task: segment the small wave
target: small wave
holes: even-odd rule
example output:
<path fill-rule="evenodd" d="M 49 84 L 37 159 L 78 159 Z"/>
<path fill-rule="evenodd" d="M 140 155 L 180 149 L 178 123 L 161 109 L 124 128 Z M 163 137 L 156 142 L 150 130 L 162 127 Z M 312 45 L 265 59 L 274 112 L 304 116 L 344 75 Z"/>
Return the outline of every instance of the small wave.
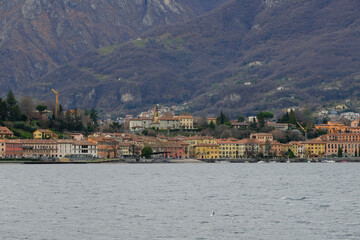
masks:
<path fill-rule="evenodd" d="M 295 198 L 285 197 L 280 198 L 283 200 L 298 201 L 302 201 L 307 199 L 307 197 Z"/>

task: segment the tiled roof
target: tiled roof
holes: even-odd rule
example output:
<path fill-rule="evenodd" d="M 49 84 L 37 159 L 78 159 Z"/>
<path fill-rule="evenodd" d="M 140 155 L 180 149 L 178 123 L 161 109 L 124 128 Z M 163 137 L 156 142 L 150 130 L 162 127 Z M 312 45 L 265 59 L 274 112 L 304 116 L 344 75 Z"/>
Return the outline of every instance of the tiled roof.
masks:
<path fill-rule="evenodd" d="M 13 132 L 6 127 L 0 127 L 0 134 L 13 135 Z"/>

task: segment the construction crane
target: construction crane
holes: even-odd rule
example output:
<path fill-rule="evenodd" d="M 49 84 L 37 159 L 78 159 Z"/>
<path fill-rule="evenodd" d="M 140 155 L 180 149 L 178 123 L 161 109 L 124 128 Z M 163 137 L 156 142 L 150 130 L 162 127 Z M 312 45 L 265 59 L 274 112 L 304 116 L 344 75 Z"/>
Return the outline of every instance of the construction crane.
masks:
<path fill-rule="evenodd" d="M 298 121 L 297 123 L 302 130 L 304 131 L 305 135 L 305 141 L 307 141 L 307 131 Z"/>
<path fill-rule="evenodd" d="M 55 118 L 57 119 L 58 118 L 58 114 L 59 106 L 58 99 L 59 93 L 53 89 L 52 88 L 52 92 L 54 92 L 56 96 L 56 100 L 55 113 Z"/>

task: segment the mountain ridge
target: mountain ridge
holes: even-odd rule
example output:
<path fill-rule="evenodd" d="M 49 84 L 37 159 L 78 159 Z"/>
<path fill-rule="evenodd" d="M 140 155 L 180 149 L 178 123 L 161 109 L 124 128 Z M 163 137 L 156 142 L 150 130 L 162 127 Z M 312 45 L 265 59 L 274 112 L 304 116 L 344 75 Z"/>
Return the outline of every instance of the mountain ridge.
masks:
<path fill-rule="evenodd" d="M 90 1 L 74 0 L 61 0 L 57 1 L 43 0 L 21 0 L 11 1 L 1 0 L 0 6 L 0 83 L 3 87 L 0 92 L 3 96 L 11 88 L 17 93 L 22 93 L 23 88 L 32 86 L 35 80 L 44 75 L 51 70 L 68 62 L 87 51 L 114 44 L 120 44 L 128 40 L 137 38 L 140 34 L 156 26 L 182 22 L 212 9 L 226 0 L 213 0 L 207 3 L 202 0 L 163 1 L 157 0 L 94 0 Z"/>
<path fill-rule="evenodd" d="M 357 54 L 360 50 L 357 41 L 360 30 L 360 3 L 348 0 L 340 2 L 333 0 L 317 1 L 297 0 L 290 1 L 232 0 L 210 12 L 180 24 L 156 28 L 142 34 L 140 38 L 115 46 L 88 52 L 71 62 L 49 73 L 37 82 L 37 88 L 29 87 L 26 91 L 34 91 L 38 95 L 52 97 L 47 88 L 54 87 L 61 92 L 63 104 L 67 107 L 94 107 L 117 113 L 136 113 L 157 103 L 170 104 L 188 103 L 193 113 L 200 114 L 217 114 L 220 108 L 234 115 L 255 113 L 261 110 L 275 110 L 308 104 L 316 107 L 341 101 L 350 100 L 350 107 L 356 108 L 359 101 L 360 73 L 358 67 L 360 60 Z"/>

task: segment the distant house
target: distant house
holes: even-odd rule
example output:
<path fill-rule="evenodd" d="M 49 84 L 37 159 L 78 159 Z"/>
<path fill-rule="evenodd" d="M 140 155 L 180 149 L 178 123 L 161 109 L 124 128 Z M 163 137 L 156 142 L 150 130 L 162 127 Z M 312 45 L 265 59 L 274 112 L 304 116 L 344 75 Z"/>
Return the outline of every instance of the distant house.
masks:
<path fill-rule="evenodd" d="M 291 130 L 289 129 L 294 128 L 296 127 L 292 124 L 284 123 L 280 123 L 268 122 L 265 124 L 269 127 L 271 127 L 284 131 Z"/>
<path fill-rule="evenodd" d="M 265 142 L 266 141 L 271 141 L 269 142 L 273 141 L 273 135 L 269 133 L 254 133 L 250 135 L 250 139 L 254 139 Z"/>
<path fill-rule="evenodd" d="M 84 135 L 81 133 L 71 133 L 71 139 L 77 141 L 81 141 L 85 139 Z"/>
<path fill-rule="evenodd" d="M 209 125 L 212 121 L 213 124 L 216 124 L 216 118 L 207 118 L 207 122 Z"/>
<path fill-rule="evenodd" d="M 177 117 L 179 120 L 180 127 L 184 129 L 194 129 L 194 118 L 191 116 L 189 116 L 181 115 Z"/>
<path fill-rule="evenodd" d="M 58 135 L 54 133 L 50 130 L 46 129 L 37 129 L 37 130 L 33 132 L 33 139 L 57 139 L 58 137 Z"/>
<path fill-rule="evenodd" d="M 245 129 L 249 127 L 250 125 L 249 123 L 245 122 L 232 121 L 231 124 L 233 128 L 241 129 Z"/>
<path fill-rule="evenodd" d="M 257 117 L 255 116 L 249 116 L 248 118 L 248 122 L 252 123 L 253 122 L 257 122 Z"/>
<path fill-rule="evenodd" d="M 0 127 L 0 138 L 7 138 L 12 137 L 14 136 L 13 132 L 6 127 Z"/>

